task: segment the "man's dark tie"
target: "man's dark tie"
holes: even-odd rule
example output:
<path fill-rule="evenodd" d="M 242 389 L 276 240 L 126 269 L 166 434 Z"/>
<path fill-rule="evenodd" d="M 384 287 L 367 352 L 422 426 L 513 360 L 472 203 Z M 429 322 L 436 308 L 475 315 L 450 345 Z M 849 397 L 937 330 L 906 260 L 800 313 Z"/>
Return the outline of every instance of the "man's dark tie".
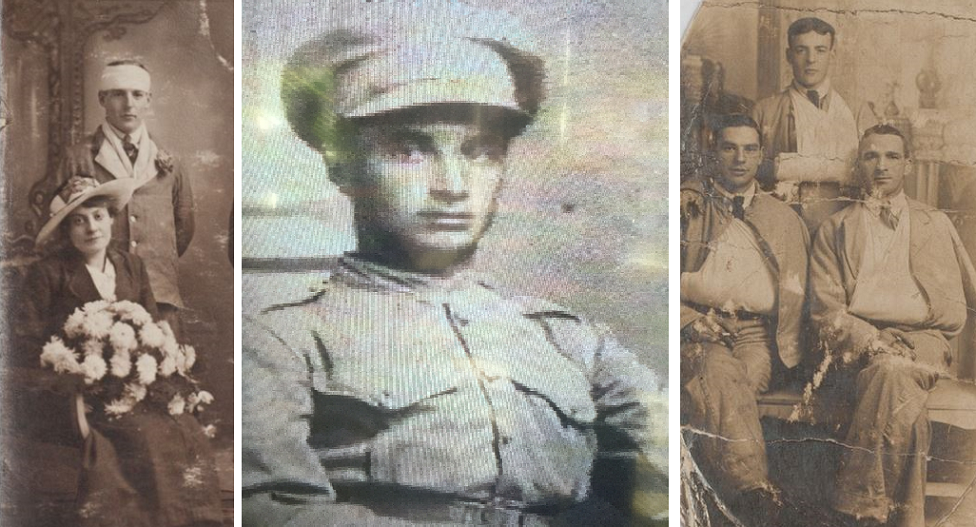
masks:
<path fill-rule="evenodd" d="M 734 196 L 732 199 L 732 213 L 734 217 L 740 220 L 744 220 L 745 211 L 744 210 L 744 196 Z"/>
<path fill-rule="evenodd" d="M 896 230 L 897 228 L 899 218 L 893 214 L 890 203 L 885 202 L 880 205 L 880 218 L 884 224 L 893 230 Z"/>
<path fill-rule="evenodd" d="M 815 106 L 819 109 L 821 108 L 821 102 L 819 94 L 816 90 L 807 90 L 807 97 L 812 103 Z"/>
<path fill-rule="evenodd" d="M 127 156 L 134 165 L 138 155 L 138 148 L 132 143 L 131 136 L 127 134 L 123 140 L 123 148 Z"/>

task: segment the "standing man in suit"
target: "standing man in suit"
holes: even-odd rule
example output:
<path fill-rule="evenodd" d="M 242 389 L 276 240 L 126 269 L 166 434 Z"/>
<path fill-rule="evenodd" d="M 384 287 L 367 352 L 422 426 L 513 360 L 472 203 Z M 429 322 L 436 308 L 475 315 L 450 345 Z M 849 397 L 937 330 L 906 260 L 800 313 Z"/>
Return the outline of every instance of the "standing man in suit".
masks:
<path fill-rule="evenodd" d="M 905 197 L 903 181 L 910 170 L 909 147 L 900 131 L 885 124 L 868 129 L 860 143 L 857 165 L 865 197 L 828 218 L 819 228 L 812 250 L 810 267 L 811 314 L 826 350 L 843 359 L 856 375 L 852 417 L 837 478 L 832 505 L 859 526 L 924 527 L 926 458 L 931 433 L 925 407 L 929 391 L 949 365 L 950 339 L 960 332 L 967 319 L 967 306 L 976 306 L 976 271 L 949 218 L 942 211 Z"/>
<path fill-rule="evenodd" d="M 121 212 L 113 227 L 113 239 L 122 249 L 138 255 L 145 263 L 161 319 L 167 321 L 179 338 L 181 334 L 179 311 L 183 306 L 178 284 L 179 258 L 187 250 L 194 233 L 194 206 L 190 180 L 173 157 L 157 145 L 146 128 L 144 118 L 149 111 L 152 97 L 150 72 L 141 64 L 131 59 L 109 62 L 100 77 L 98 99 L 105 112 L 104 122 L 90 135 L 67 150 L 62 176 L 64 180 L 75 175 L 94 177 L 99 183 L 122 178 L 135 178 L 138 186 L 129 204 Z"/>
<path fill-rule="evenodd" d="M 796 213 L 785 203 L 760 191 L 755 179 L 763 155 L 758 125 L 746 115 L 728 115 L 715 122 L 712 175 L 682 184 L 681 293 L 681 359 L 682 409 L 691 428 L 700 433 L 691 440 L 694 455 L 708 479 L 748 525 L 781 525 L 774 505 L 782 500 L 768 478 L 765 444 L 755 397 L 781 381 L 785 373 L 799 364 L 802 358 L 801 333 L 807 272 L 808 231 Z"/>
<path fill-rule="evenodd" d="M 792 68 L 793 82 L 780 93 L 759 101 L 753 111 L 753 117 L 760 127 L 767 163 L 760 175 L 763 184 L 772 183 L 771 162 L 779 153 L 794 152 L 802 155 L 830 159 L 853 160 L 856 151 L 860 131 L 876 123 L 871 111 L 859 110 L 856 116 L 845 101 L 832 85 L 830 75 L 831 65 L 836 53 L 836 36 L 834 27 L 821 19 L 810 17 L 797 20 L 789 26 L 786 57 Z"/>

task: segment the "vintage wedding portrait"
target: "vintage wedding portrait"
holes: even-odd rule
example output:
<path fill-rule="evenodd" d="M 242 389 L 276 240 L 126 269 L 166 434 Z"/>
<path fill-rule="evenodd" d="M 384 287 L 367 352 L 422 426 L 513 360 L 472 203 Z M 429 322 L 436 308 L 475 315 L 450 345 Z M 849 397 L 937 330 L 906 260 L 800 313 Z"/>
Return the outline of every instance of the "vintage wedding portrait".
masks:
<path fill-rule="evenodd" d="M 666 36 L 666 2 L 563 2 L 515 3 L 496 1 L 277 2 L 256 0 L 244 3 L 244 64 L 243 355 L 243 517 L 245 525 L 666 525 L 667 501 Z"/>
<path fill-rule="evenodd" d="M 233 525 L 234 351 L 233 267 L 228 259 L 228 222 L 234 194 L 233 3 L 229 1 L 4 0 L 2 6 L 2 127 L 0 131 L 0 168 L 2 172 L 2 367 L 0 523 L 13 526 L 109 526 L 142 527 L 212 526 Z"/>
<path fill-rule="evenodd" d="M 976 311 L 976 156 L 971 53 L 976 45 L 976 23 L 970 2 L 828 2 L 766 1 L 745 3 L 704 1 L 683 36 L 681 59 L 681 513 L 684 526 L 976 526 L 976 346 L 972 316 Z"/>

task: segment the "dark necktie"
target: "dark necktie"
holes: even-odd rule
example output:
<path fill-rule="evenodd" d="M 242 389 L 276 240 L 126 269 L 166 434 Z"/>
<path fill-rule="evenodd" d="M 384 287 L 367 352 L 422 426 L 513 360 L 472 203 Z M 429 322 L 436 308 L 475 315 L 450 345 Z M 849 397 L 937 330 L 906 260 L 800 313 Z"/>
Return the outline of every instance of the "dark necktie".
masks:
<path fill-rule="evenodd" d="M 134 164 L 137 158 L 138 154 L 138 148 L 132 143 L 131 136 L 127 134 L 123 140 L 123 148 L 126 154 L 130 161 Z"/>
<path fill-rule="evenodd" d="M 819 109 L 821 108 L 821 102 L 819 94 L 816 90 L 807 90 L 807 97 L 812 103 L 815 106 Z"/>
<path fill-rule="evenodd" d="M 734 196 L 732 199 L 732 213 L 734 217 L 740 220 L 744 220 L 745 211 L 744 210 L 744 196 Z"/>
<path fill-rule="evenodd" d="M 880 212 L 879 214 L 880 218 L 884 224 L 893 230 L 896 230 L 898 223 L 898 217 L 893 214 L 890 203 L 885 202 L 880 205 Z"/>

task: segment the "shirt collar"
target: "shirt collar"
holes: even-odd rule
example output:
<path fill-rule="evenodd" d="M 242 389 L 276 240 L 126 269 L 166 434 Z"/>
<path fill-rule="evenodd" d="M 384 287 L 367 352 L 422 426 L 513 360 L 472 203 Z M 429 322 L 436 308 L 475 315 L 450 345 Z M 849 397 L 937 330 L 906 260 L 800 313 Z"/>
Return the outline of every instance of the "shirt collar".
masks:
<path fill-rule="evenodd" d="M 802 86 L 794 79 L 792 83 L 792 88 L 802 95 L 806 99 L 807 94 L 811 89 L 817 92 L 821 101 L 825 101 L 826 97 L 830 96 L 831 90 L 831 83 L 829 78 L 825 78 L 820 85 L 814 88 L 807 88 Z"/>
<path fill-rule="evenodd" d="M 129 135 L 132 143 L 138 145 L 140 142 L 145 131 L 145 125 L 143 122 L 138 129 L 129 134 L 125 133 L 112 126 L 107 120 L 103 122 L 103 130 L 109 130 L 120 142 L 123 141 L 125 136 Z"/>
<path fill-rule="evenodd" d="M 726 190 L 726 189 L 716 182 L 713 186 L 720 194 L 722 196 L 726 198 L 731 202 L 732 199 L 737 196 L 741 196 L 744 198 L 743 203 L 743 208 L 748 208 L 756 194 L 757 183 L 754 180 L 751 185 L 744 191 L 740 193 L 732 193 Z"/>
<path fill-rule="evenodd" d="M 877 198 L 870 196 L 864 199 L 864 204 L 871 213 L 876 216 L 880 216 L 881 206 L 888 205 L 893 215 L 900 217 L 903 211 L 907 210 L 908 206 L 907 198 L 903 190 L 894 196 L 886 198 Z"/>

